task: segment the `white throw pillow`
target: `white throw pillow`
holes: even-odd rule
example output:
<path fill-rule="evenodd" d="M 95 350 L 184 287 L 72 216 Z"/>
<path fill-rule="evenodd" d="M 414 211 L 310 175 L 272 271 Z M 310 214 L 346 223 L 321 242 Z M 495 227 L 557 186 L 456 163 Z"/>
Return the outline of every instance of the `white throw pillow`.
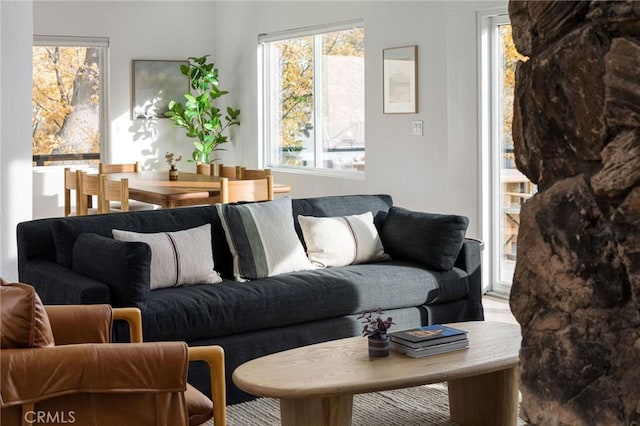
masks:
<path fill-rule="evenodd" d="M 286 196 L 277 200 L 257 203 L 235 204 L 217 204 L 216 206 L 233 258 L 234 275 L 238 281 L 261 278 L 290 272 L 313 269 L 314 267 L 306 256 L 301 243 L 295 231 L 293 220 L 292 205 L 290 197 Z"/>
<path fill-rule="evenodd" d="M 390 259 L 388 255 L 384 253 L 384 249 L 373 220 L 371 211 L 360 215 L 336 217 L 323 217 L 297 216 L 302 231 L 309 259 L 316 265 L 322 267 L 332 267 L 380 261 L 386 261 Z"/>
<path fill-rule="evenodd" d="M 116 240 L 134 242 L 145 242 L 151 247 L 151 273 L 150 284 L 151 290 L 162 288 L 194 284 L 213 284 L 223 281 L 214 268 L 211 235 L 211 225 L 207 224 L 199 227 L 173 232 L 149 233 L 140 233 L 115 229 L 111 231 Z"/>

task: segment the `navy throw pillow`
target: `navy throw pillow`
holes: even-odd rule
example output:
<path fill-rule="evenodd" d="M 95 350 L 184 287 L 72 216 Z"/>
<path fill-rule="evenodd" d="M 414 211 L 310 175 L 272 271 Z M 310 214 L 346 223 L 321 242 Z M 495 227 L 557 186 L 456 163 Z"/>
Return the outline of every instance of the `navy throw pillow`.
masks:
<path fill-rule="evenodd" d="M 78 236 L 73 247 L 73 270 L 110 285 L 113 307 L 125 307 L 130 306 L 143 307 L 150 290 L 150 277 L 151 249 L 148 244 L 140 242 L 128 242 L 120 241 L 93 233 L 83 233 Z"/>
<path fill-rule="evenodd" d="M 451 215 L 417 212 L 398 207 L 392 207 L 382 229 L 381 239 L 385 250 L 395 260 L 409 260 L 427 265 L 437 270 L 447 271 L 452 269 L 462 246 L 469 221 L 467 217 L 456 215 Z"/>

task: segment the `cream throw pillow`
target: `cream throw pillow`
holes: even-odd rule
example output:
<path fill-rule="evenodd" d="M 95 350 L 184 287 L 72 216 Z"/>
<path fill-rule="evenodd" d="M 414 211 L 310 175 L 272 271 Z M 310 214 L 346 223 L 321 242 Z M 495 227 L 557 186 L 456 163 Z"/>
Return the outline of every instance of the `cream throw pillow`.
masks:
<path fill-rule="evenodd" d="M 323 217 L 297 216 L 307 248 L 307 255 L 314 265 L 322 267 L 333 267 L 354 264 L 390 260 L 389 256 L 384 253 L 384 249 L 373 220 L 371 211 L 360 215 L 336 217 Z"/>
<path fill-rule="evenodd" d="M 134 242 L 145 242 L 151 247 L 151 268 L 150 286 L 151 290 L 163 288 L 194 284 L 212 284 L 222 282 L 221 278 L 214 268 L 211 235 L 211 225 L 207 224 L 199 227 L 173 232 L 149 233 L 140 233 L 115 229 L 111 231 L 116 240 Z"/>

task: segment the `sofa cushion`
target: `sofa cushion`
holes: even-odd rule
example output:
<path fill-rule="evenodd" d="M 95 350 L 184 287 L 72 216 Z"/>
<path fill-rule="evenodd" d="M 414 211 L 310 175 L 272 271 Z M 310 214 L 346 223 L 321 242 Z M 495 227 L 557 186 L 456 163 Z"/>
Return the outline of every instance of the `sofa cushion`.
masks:
<path fill-rule="evenodd" d="M 151 249 L 148 244 L 140 242 L 126 242 L 92 233 L 83 233 L 76 239 L 73 251 L 73 270 L 109 285 L 111 292 L 111 303 L 114 307 L 133 306 L 143 307 L 150 289 L 150 277 Z"/>
<path fill-rule="evenodd" d="M 113 229 L 113 238 L 122 241 L 147 243 L 151 247 L 150 280 L 150 286 L 151 290 L 168 287 L 174 287 L 183 285 L 204 284 L 212 284 L 221 282 L 220 276 L 214 269 L 211 236 L 211 224 L 206 224 L 201 226 L 182 231 L 153 233 L 142 233 Z"/>
<path fill-rule="evenodd" d="M 391 207 L 382 231 L 382 242 L 387 252 L 395 259 L 409 260 L 422 263 L 438 270 L 446 271 L 452 269 L 463 243 L 466 230 L 468 226 L 468 218 L 461 216 L 416 212 L 398 207 Z"/>
<path fill-rule="evenodd" d="M 8 283 L 0 279 L 0 324 L 1 328 L 0 337 L 0 345 L 1 349 L 20 348 L 37 348 L 54 346 L 54 337 L 47 314 L 39 297 L 32 286 L 20 283 Z"/>
<path fill-rule="evenodd" d="M 300 215 L 304 216 L 325 217 L 343 216 L 354 215 L 371 212 L 373 216 L 376 228 L 380 233 L 389 208 L 394 204 L 390 195 L 345 195 L 343 196 L 327 196 L 310 198 L 292 199 L 292 206 L 295 229 L 301 241 L 303 241 L 303 237 L 301 229 L 297 219 Z"/>
<path fill-rule="evenodd" d="M 372 212 L 368 212 L 358 215 L 331 217 L 297 216 L 303 234 L 307 255 L 314 265 L 322 267 L 337 267 L 352 264 L 365 263 L 389 260 L 389 257 L 385 253 L 377 230 L 374 225 Z"/>
<path fill-rule="evenodd" d="M 290 197 L 284 197 L 275 201 L 257 203 L 235 204 L 218 204 L 216 207 L 224 228 L 228 243 L 233 257 L 234 275 L 237 280 L 261 278 L 301 270 L 312 269 L 313 266 L 307 257 L 294 229 Z"/>
<path fill-rule="evenodd" d="M 213 222 L 212 208 L 209 206 L 178 209 L 166 209 L 149 211 L 131 212 L 124 214 L 93 215 L 63 218 L 57 219 L 52 223 L 51 228 L 56 249 L 56 263 L 72 268 L 73 248 L 76 240 L 81 233 L 93 233 L 111 238 L 113 229 L 125 230 L 139 232 L 172 232 L 191 228 Z M 219 242 L 215 235 L 215 225 L 212 229 L 212 241 Z M 217 243 L 214 247 L 214 257 L 218 248 Z M 224 235 L 220 235 L 225 245 Z"/>
<path fill-rule="evenodd" d="M 389 262 L 302 271 L 240 283 L 228 280 L 214 286 L 193 286 L 158 290 L 150 293 L 143 311 L 144 338 L 153 340 L 180 339 L 190 341 L 241 333 L 248 331 L 278 327 L 359 313 L 363 309 L 374 310 L 380 306 L 385 310 L 419 306 L 436 301 L 444 302 L 448 299 L 465 298 L 468 292 L 468 282 L 466 274 L 457 268 L 444 272 L 435 272 L 415 263 L 390 261 Z M 445 285 L 448 290 L 444 295 L 439 285 Z"/>

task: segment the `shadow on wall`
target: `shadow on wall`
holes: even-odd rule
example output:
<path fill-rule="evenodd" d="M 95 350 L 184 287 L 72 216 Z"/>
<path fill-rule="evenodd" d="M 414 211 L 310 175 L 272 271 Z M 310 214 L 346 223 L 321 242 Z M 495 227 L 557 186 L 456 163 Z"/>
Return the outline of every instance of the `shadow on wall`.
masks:
<path fill-rule="evenodd" d="M 148 157 L 142 164 L 142 170 L 150 170 L 157 169 L 162 159 L 164 159 L 164 153 L 160 154 L 158 146 L 158 134 L 159 136 L 158 122 L 157 118 L 147 118 L 145 119 L 136 119 L 132 120 L 132 124 L 129 128 L 129 132 L 132 134 L 134 142 L 146 141 L 150 141 L 150 148 L 142 150 L 141 153 L 143 156 Z"/>

